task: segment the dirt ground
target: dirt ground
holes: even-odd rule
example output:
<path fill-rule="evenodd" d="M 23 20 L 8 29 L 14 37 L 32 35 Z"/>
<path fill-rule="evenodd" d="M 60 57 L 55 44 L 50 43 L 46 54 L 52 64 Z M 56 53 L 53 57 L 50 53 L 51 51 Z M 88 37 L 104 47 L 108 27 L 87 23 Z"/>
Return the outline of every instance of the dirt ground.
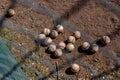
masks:
<path fill-rule="evenodd" d="M 108 0 L 110 1 L 115 4 L 116 4 L 117 7 L 120 7 L 120 1 L 118 0 Z"/>
<path fill-rule="evenodd" d="M 103 36 L 106 35 L 110 36 L 111 40 L 111 43 L 104 47 L 109 50 L 113 51 L 117 54 L 116 55 L 120 57 L 120 42 L 119 44 L 120 38 L 120 21 L 119 17 L 108 9 L 103 6 L 96 0 L 30 0 L 33 2 L 50 9 L 59 14 L 60 16 L 71 24 L 76 26 L 80 31 L 82 31 L 86 33 L 93 38 L 94 42 L 94 43 Z M 0 35 L 4 38 L 19 44 L 19 45 L 25 47 L 26 51 L 31 51 L 33 52 L 33 56 L 41 57 L 47 60 L 52 64 L 54 69 L 56 67 L 55 62 L 58 62 L 63 68 L 59 70 L 59 72 L 68 76 L 71 78 L 75 78 L 76 79 L 81 78 L 81 80 L 90 80 L 91 78 L 91 74 L 90 70 L 80 65 L 80 72 L 74 75 L 68 74 L 67 75 L 66 70 L 70 65 L 72 63 L 74 63 L 74 61 L 70 62 L 69 64 L 65 62 L 67 61 L 67 58 L 64 54 L 62 58 L 56 59 L 54 59 L 49 56 L 51 55 L 46 52 L 47 47 L 43 47 L 39 46 L 38 45 L 33 38 L 31 38 L 27 35 L 26 35 L 21 32 L 21 33 L 8 28 L 4 28 L 6 29 L 1 30 Z M 78 60 L 88 65 L 88 66 L 92 66 L 98 73 L 100 73 L 111 80 L 119 80 L 120 78 L 120 69 L 114 70 L 115 66 L 114 67 L 115 62 L 112 58 L 108 57 L 106 53 L 101 51 L 91 55 L 87 55 L 83 53 L 79 52 L 79 50 L 78 50 L 80 46 L 85 40 L 81 38 L 80 40 L 79 38 L 75 44 L 75 49 L 72 53 L 67 54 L 72 56 Z M 54 22 L 52 18 L 51 17 L 41 13 L 36 12 L 30 8 L 28 8 L 20 4 L 16 4 L 14 8 L 16 12 L 16 15 L 10 18 L 6 19 L 6 21 L 9 21 L 21 26 L 22 27 L 27 28 L 33 32 L 37 35 L 38 35 L 42 32 L 45 27 L 47 28 L 54 29 Z M 30 58 L 27 58 L 23 64 L 30 67 L 35 70 L 36 70 L 46 76 L 49 74 L 50 70 L 42 63 Z M 68 36 L 72 35 L 72 32 L 65 28 L 64 33 L 59 35 L 55 40 L 54 38 L 53 42 L 57 44 L 61 41 L 65 41 L 66 40 Z M 3 15 L 6 11 L 8 7 L 10 4 L 9 0 L 1 0 L 0 5 L 0 15 Z M 11 48 L 11 50 L 17 61 L 19 62 L 23 53 L 13 48 Z M 37 80 L 36 75 L 37 74 L 31 73 L 25 69 L 24 70 L 24 71 L 28 77 L 32 80 Z M 119 1 L 120 0 L 109 0 L 116 6 L 120 6 Z M 49 78 L 52 80 L 56 80 L 56 76 L 53 76 Z M 98 77 L 94 80 L 102 80 L 102 79 Z M 35 47 L 39 48 L 37 50 L 33 50 L 37 48 Z M 66 63 L 67 65 L 62 64 Z M 65 79 L 61 79 L 59 80 L 63 80 Z"/>

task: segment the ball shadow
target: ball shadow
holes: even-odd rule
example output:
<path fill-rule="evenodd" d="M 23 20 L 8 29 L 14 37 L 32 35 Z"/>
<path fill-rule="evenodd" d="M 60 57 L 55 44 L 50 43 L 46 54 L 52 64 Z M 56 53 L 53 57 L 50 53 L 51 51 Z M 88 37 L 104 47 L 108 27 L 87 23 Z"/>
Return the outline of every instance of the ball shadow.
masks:
<path fill-rule="evenodd" d="M 103 47 L 107 45 L 101 40 L 103 39 L 100 39 L 96 41 L 96 43 L 99 47 Z"/>
<path fill-rule="evenodd" d="M 63 42 L 66 44 L 68 44 L 68 41 L 66 40 Z"/>
<path fill-rule="evenodd" d="M 54 52 L 50 52 L 48 49 L 48 47 L 45 51 L 45 53 L 50 55 L 50 58 L 54 59 L 58 59 L 59 58 L 54 56 Z"/>
<path fill-rule="evenodd" d="M 120 60 L 117 60 L 115 64 L 115 66 L 116 68 L 120 68 Z"/>
<path fill-rule="evenodd" d="M 51 53 L 50 58 L 54 59 L 58 59 L 59 58 L 53 55 L 55 54 L 52 54 Z"/>
<path fill-rule="evenodd" d="M 8 18 L 13 17 L 7 13 L 6 15 L 5 13 L 5 17 Z"/>
<path fill-rule="evenodd" d="M 42 48 L 43 47 L 46 47 L 51 44 L 49 43 L 48 43 L 44 41 L 42 42 L 41 43 Z"/>
<path fill-rule="evenodd" d="M 74 75 L 73 71 L 72 73 L 70 69 L 71 68 L 67 68 L 65 71 L 66 74 L 69 75 Z"/>
<path fill-rule="evenodd" d="M 78 52 L 83 54 L 86 55 L 93 55 L 95 53 L 91 51 L 91 47 L 87 50 L 83 50 L 81 45 L 80 47 L 79 45 L 78 50 Z"/>
<path fill-rule="evenodd" d="M 50 54 L 54 54 L 48 50 L 48 47 L 45 51 L 45 53 Z"/>

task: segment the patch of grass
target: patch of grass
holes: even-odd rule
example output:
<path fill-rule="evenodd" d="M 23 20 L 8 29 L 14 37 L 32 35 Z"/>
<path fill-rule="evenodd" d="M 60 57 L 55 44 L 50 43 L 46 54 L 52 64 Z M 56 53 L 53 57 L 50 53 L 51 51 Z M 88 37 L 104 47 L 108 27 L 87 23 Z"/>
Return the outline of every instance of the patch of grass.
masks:
<path fill-rule="evenodd" d="M 48 69 L 45 65 L 38 61 L 33 59 L 34 58 L 27 58 L 23 64 L 26 66 L 28 66 L 42 74 L 44 76 L 46 76 L 47 75 L 49 70 Z M 29 78 L 32 77 L 32 80 L 37 80 L 34 78 L 37 78 L 35 74 L 34 76 L 34 73 L 31 73 L 30 75 L 30 71 L 25 70 L 23 69 L 26 74 Z"/>
<path fill-rule="evenodd" d="M 9 28 L 5 28 L 1 30 L 0 31 L 0 35 L 1 37 L 6 39 L 12 41 L 14 40 L 15 34 L 13 33 L 14 32 L 9 29 Z"/>
<path fill-rule="evenodd" d="M 4 28 L 0 30 L 0 37 L 1 37 L 5 39 L 10 41 L 14 41 L 15 36 L 14 31 L 13 31 L 8 28 Z M 9 49 L 12 53 L 13 49 L 11 46 L 8 46 Z"/>

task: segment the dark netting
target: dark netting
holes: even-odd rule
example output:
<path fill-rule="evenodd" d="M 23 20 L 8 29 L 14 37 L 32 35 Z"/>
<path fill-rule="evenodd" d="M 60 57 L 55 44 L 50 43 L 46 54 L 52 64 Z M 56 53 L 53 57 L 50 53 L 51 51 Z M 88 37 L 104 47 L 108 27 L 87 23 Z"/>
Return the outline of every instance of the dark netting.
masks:
<path fill-rule="evenodd" d="M 56 73 L 58 72 L 50 62 L 41 57 L 37 57 L 36 55 L 32 55 L 32 52 L 28 52 L 24 47 L 22 47 L 15 43 L 4 39 L 0 37 L 0 78 L 3 80 L 27 80 L 30 78 L 26 76 L 22 69 L 24 69 L 31 73 L 34 73 L 37 77 L 37 79 L 42 80 L 48 80 L 48 79 L 51 75 L 58 76 L 61 78 L 65 78 L 67 80 L 77 80 L 73 78 L 71 78 L 67 75 L 63 75 L 62 73 Z M 59 14 L 56 13 L 49 9 L 34 3 L 33 3 L 29 0 L 11 0 L 13 3 L 11 7 L 15 7 L 13 5 L 17 2 L 24 6 L 25 6 L 32 9 L 37 12 L 42 13 L 51 17 L 54 21 L 56 25 L 59 24 L 61 24 L 65 26 L 66 28 L 67 29 L 73 32 L 74 31 L 79 29 L 77 27 L 70 24 L 66 21 L 61 18 L 60 18 Z M 78 58 L 74 58 L 73 55 L 69 54 L 68 53 L 67 51 L 63 50 L 64 54 L 66 57 L 66 62 L 62 64 L 58 65 L 59 70 L 60 70 L 66 66 L 66 65 L 71 63 L 72 62 L 78 63 L 78 64 L 82 66 L 86 69 L 90 71 L 91 75 L 92 80 L 93 79 L 97 77 L 102 77 L 102 80 L 109 80 L 108 78 L 103 75 L 99 74 L 94 68 L 94 65 L 93 67 L 90 65 L 83 62 L 79 60 L 79 56 Z M 8 21 L 3 21 L 5 20 L 4 16 L 0 16 L 0 20 L 1 22 L 0 24 L 1 28 L 6 28 L 6 27 L 22 33 L 27 35 L 28 36 L 32 38 L 38 43 L 40 44 L 42 41 L 43 40 L 39 39 L 38 35 L 37 35 L 31 31 L 21 26 Z M 38 61 L 45 65 L 45 66 L 49 68 L 49 74 L 45 76 L 41 74 L 42 73 L 37 70 L 31 68 L 33 67 L 24 65 L 20 64 L 25 61 L 24 60 L 28 58 L 28 57 L 36 61 Z M 101 47 L 100 50 L 100 51 L 104 53 L 104 55 L 111 57 L 118 65 L 117 64 L 118 68 L 120 65 L 120 61 L 118 56 L 113 52 L 106 48 Z M 7 45 L 12 46 L 17 49 L 21 51 L 23 54 L 20 62 L 16 62 L 16 61 L 9 49 Z M 119 16 L 120 16 L 119 11 L 120 13 L 120 10 L 119 10 L 115 8 L 105 0 L 97 0 L 99 1 L 104 5 L 109 8 L 116 14 Z M 81 30 L 82 38 L 92 44 L 94 41 L 94 39 L 86 33 L 82 31 Z M 40 47 L 41 49 L 41 46 Z"/>
<path fill-rule="evenodd" d="M 17 67 L 15 70 L 14 68 L 17 63 L 10 51 L 2 39 L 0 39 L 0 77 L 5 80 L 28 80 L 28 79 L 23 72 L 20 67 Z M 10 76 L 7 76 L 8 75 Z"/>

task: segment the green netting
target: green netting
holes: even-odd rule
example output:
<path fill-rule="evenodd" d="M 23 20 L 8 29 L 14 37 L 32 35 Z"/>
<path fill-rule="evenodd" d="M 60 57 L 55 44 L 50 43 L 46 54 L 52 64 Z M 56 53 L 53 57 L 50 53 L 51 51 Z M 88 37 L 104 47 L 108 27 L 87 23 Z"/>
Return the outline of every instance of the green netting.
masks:
<path fill-rule="evenodd" d="M 10 51 L 2 39 L 0 39 L 0 78 L 4 77 L 4 80 L 29 80 L 23 72 L 21 68 L 19 67 L 18 67 L 15 69 L 12 68 L 17 64 L 17 63 L 15 59 L 12 55 Z M 7 76 L 5 75 L 8 74 Z"/>

